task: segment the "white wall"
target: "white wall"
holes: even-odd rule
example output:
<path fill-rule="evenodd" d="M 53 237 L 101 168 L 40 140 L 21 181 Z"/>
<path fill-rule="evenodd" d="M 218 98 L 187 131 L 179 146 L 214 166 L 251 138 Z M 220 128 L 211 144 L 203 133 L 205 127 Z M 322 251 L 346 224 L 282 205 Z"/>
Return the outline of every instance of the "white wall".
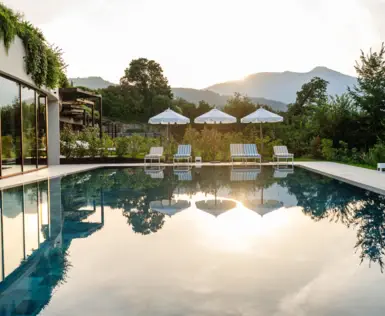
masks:
<path fill-rule="evenodd" d="M 23 82 L 31 86 L 36 88 L 36 86 L 31 78 L 31 76 L 26 73 L 25 63 L 24 59 L 25 53 L 24 45 L 22 41 L 19 37 L 16 37 L 9 50 L 8 54 L 5 48 L 2 40 L 0 40 L 0 73 L 7 75 L 10 77 Z M 53 90 L 42 87 L 41 90 L 48 95 L 50 99 L 58 99 L 58 94 L 57 90 Z"/>
<path fill-rule="evenodd" d="M 16 37 L 7 53 L 2 40 L 0 40 L 0 73 L 18 81 L 29 85 L 35 88 L 37 88 L 30 75 L 27 75 L 24 61 L 25 51 L 22 40 L 18 37 Z M 60 133 L 59 110 L 59 94 L 58 89 L 52 90 L 44 87 L 39 89 L 45 93 L 48 97 L 48 154 L 49 156 L 48 165 L 55 165 L 60 163 Z M 2 99 L 6 99 L 5 95 Z"/>

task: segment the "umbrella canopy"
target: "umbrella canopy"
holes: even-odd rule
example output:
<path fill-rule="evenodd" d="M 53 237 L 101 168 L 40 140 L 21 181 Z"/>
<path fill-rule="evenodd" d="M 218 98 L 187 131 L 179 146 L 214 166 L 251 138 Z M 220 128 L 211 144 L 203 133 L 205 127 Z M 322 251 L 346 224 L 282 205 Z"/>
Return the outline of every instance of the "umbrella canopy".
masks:
<path fill-rule="evenodd" d="M 190 202 L 186 200 L 179 200 L 177 201 L 173 199 L 172 200 L 168 200 L 154 201 L 150 202 L 150 208 L 154 211 L 160 212 L 168 215 L 171 216 L 186 209 L 190 207 Z"/>
<path fill-rule="evenodd" d="M 149 119 L 149 124 L 156 124 L 154 125 L 160 124 L 164 125 L 175 124 L 188 124 L 190 123 L 190 119 L 178 113 L 177 113 L 169 108 L 163 112 Z"/>
<path fill-rule="evenodd" d="M 224 200 L 220 201 L 212 199 L 206 201 L 204 200 L 196 202 L 196 207 L 200 210 L 208 213 L 216 217 L 236 207 L 236 202 L 231 200 Z"/>
<path fill-rule="evenodd" d="M 229 124 L 236 123 L 237 119 L 234 117 L 217 109 L 213 109 L 208 112 L 198 117 L 194 120 L 195 123 L 200 124 Z"/>
<path fill-rule="evenodd" d="M 281 122 L 283 121 L 283 117 L 262 108 L 259 108 L 259 109 L 243 118 L 241 120 L 242 123 L 270 123 Z"/>
<path fill-rule="evenodd" d="M 263 217 L 266 214 L 281 208 L 283 207 L 283 203 L 279 201 L 275 200 L 267 200 L 262 202 L 261 204 L 261 200 L 248 200 L 243 203 L 245 207 L 257 213 Z"/>
<path fill-rule="evenodd" d="M 241 123 L 260 123 L 260 137 L 261 141 L 263 139 L 262 124 L 263 123 L 274 123 L 281 122 L 283 121 L 283 117 L 269 111 L 262 108 L 259 108 L 259 109 L 252 113 L 241 119 Z M 261 147 L 263 152 L 263 142 L 261 142 Z"/>

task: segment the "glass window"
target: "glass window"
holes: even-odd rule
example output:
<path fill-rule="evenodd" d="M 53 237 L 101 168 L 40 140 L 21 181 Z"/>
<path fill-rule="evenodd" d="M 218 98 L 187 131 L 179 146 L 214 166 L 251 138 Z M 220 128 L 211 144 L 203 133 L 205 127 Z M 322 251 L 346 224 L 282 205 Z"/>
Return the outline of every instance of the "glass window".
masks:
<path fill-rule="evenodd" d="M 20 109 L 20 89 L 19 84 L 2 77 L 0 77 L 0 99 L 1 121 L 1 152 L 2 166 L 1 175 L 6 176 L 21 172 L 21 132 Z"/>
<path fill-rule="evenodd" d="M 33 170 L 37 168 L 37 127 L 36 129 L 37 117 L 35 91 L 26 87 L 22 87 L 21 92 L 22 109 L 23 131 L 23 154 L 24 166 L 23 171 L 28 171 Z"/>
<path fill-rule="evenodd" d="M 46 121 L 47 107 L 46 109 L 47 98 L 44 96 L 39 96 L 38 101 L 38 163 L 39 167 L 46 166 L 47 166 L 47 119 Z"/>
<path fill-rule="evenodd" d="M 24 251 L 25 247 L 25 243 L 23 227 L 23 186 L 6 190 L 3 191 L 3 233 L 4 241 L 3 239 L 4 255 L 4 276 L 6 277 L 16 269 L 21 264 L 25 257 Z"/>

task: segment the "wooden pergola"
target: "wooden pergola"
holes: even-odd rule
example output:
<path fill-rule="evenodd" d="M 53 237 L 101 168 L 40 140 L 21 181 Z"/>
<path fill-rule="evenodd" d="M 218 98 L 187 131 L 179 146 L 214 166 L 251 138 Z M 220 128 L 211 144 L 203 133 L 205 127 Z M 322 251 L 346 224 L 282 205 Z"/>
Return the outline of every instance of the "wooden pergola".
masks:
<path fill-rule="evenodd" d="M 102 121 L 102 96 L 98 94 L 79 88 L 74 87 L 72 88 L 63 88 L 59 89 L 59 93 L 62 104 L 83 104 L 87 106 L 91 106 L 92 114 L 91 113 L 92 121 L 93 128 L 95 124 L 95 102 L 99 104 L 98 108 L 99 114 L 99 123 L 100 137 L 101 139 L 103 134 Z M 81 115 L 81 112 L 77 113 L 79 110 L 75 107 L 70 111 Z"/>

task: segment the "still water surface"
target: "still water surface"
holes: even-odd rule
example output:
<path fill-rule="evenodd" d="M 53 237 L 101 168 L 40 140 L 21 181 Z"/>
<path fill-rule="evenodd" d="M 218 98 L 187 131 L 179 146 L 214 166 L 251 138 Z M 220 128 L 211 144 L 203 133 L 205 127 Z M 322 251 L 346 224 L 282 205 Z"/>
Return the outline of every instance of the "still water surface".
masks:
<path fill-rule="evenodd" d="M 189 169 L 144 170 L 139 168 L 115 169 L 100 169 L 2 191 L 0 315 L 219 315 L 385 315 L 385 279 L 382 273 L 385 244 L 385 197 L 300 169 L 278 171 L 271 168 L 253 169 L 233 169 L 225 167 L 204 167 Z"/>

